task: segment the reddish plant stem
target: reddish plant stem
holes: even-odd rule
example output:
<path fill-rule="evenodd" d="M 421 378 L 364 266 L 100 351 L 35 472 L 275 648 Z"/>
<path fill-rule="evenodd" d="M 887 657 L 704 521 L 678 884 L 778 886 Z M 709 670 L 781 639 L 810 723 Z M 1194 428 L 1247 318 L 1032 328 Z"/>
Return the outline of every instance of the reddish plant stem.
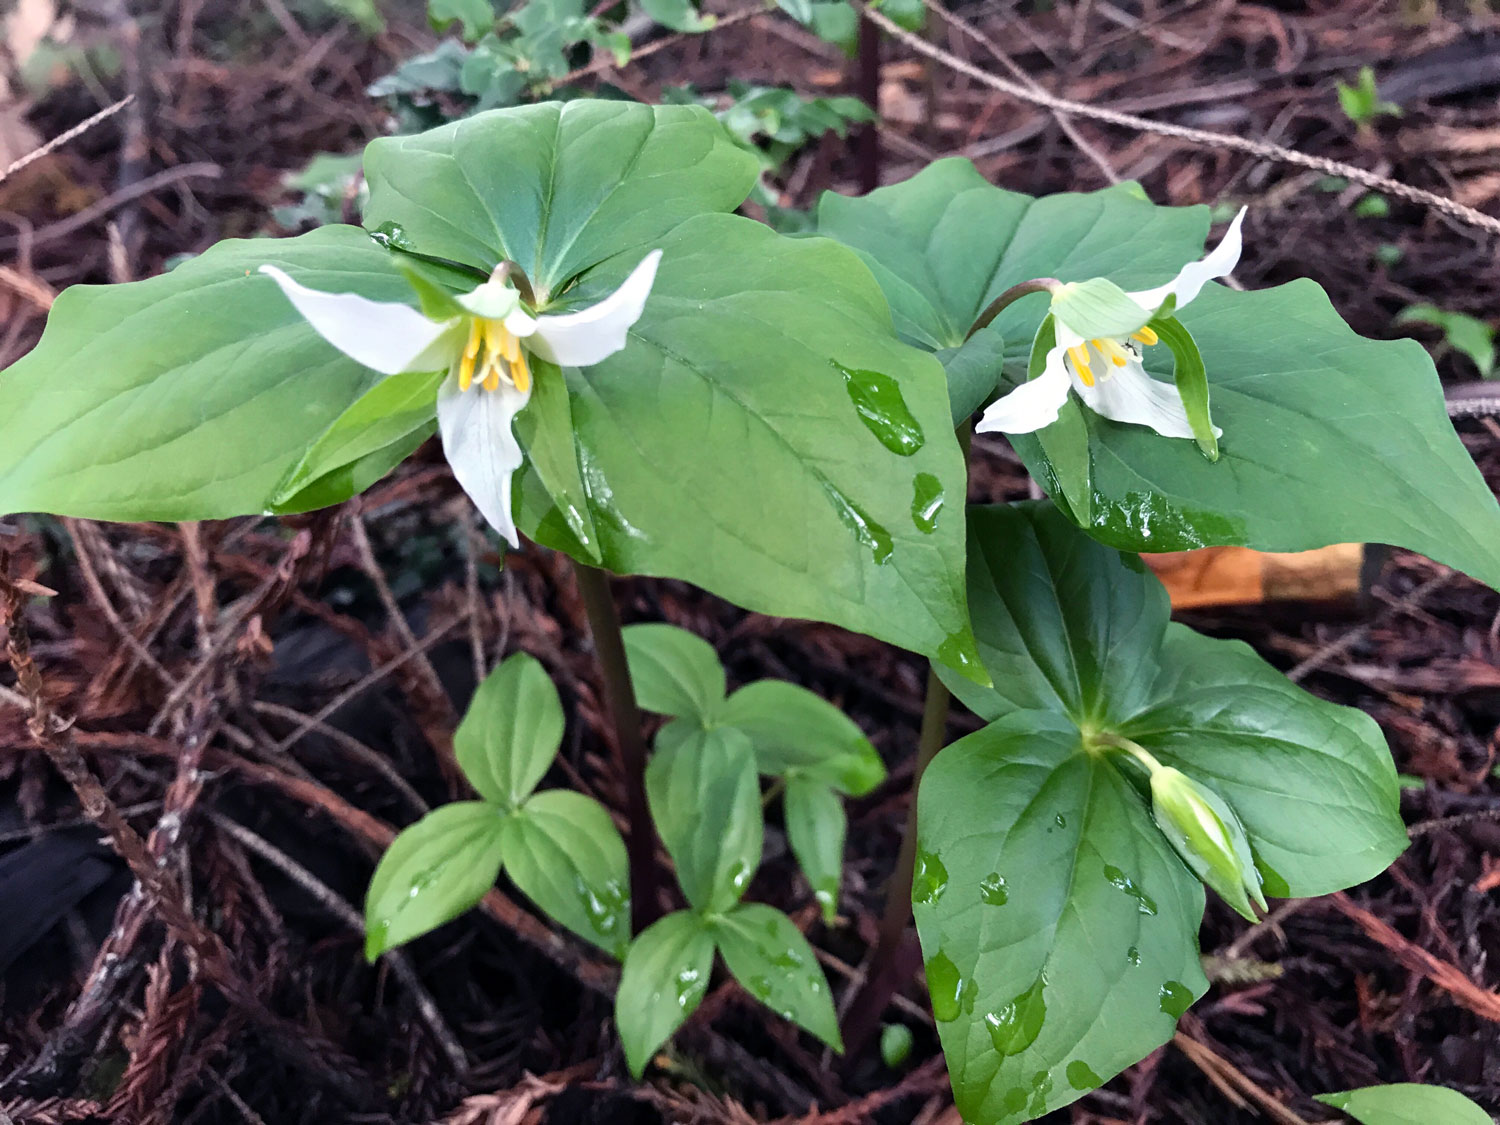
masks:
<path fill-rule="evenodd" d="M 855 64 L 855 93 L 878 117 L 881 49 L 881 31 L 869 18 L 860 18 L 858 26 L 857 53 Z M 880 184 L 881 172 L 881 154 L 877 119 L 859 126 L 854 135 L 854 148 L 858 169 L 861 191 L 867 193 L 876 189 Z"/>
<path fill-rule="evenodd" d="M 633 933 L 639 933 L 659 916 L 654 834 L 645 787 L 646 749 L 641 719 L 623 643 L 620 620 L 606 572 L 575 561 L 574 570 L 593 639 L 615 737 L 626 794 L 627 833 L 626 840 L 630 872 Z"/>

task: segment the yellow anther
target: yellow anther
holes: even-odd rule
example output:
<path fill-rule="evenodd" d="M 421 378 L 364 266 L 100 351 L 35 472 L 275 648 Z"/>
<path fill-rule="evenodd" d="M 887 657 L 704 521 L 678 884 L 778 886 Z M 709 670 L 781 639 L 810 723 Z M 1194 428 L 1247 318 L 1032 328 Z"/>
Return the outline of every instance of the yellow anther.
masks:
<path fill-rule="evenodd" d="M 499 357 L 491 354 L 486 361 L 484 378 L 482 384 L 484 390 L 492 392 L 498 390 L 500 385 L 501 369 Z"/>
<path fill-rule="evenodd" d="M 458 375 L 460 390 L 467 391 L 472 384 L 475 370 L 476 356 L 466 353 L 461 358 Z"/>
<path fill-rule="evenodd" d="M 1144 327 L 1132 334 L 1132 338 L 1147 346 L 1153 346 L 1158 343 L 1159 338 L 1156 332 L 1149 327 Z"/>
<path fill-rule="evenodd" d="M 1129 358 L 1123 347 L 1115 340 L 1110 338 L 1092 340 L 1094 347 L 1107 357 L 1114 366 L 1122 367 L 1127 365 Z"/>
<path fill-rule="evenodd" d="M 481 346 L 483 334 L 482 321 L 475 319 L 470 322 L 467 340 L 463 354 L 466 359 L 474 359 L 478 354 Z"/>
<path fill-rule="evenodd" d="M 515 358 L 511 361 L 510 372 L 511 380 L 518 391 L 524 394 L 528 392 L 531 384 L 531 374 L 524 355 L 516 342 L 515 351 Z"/>
<path fill-rule="evenodd" d="M 1095 383 L 1090 364 L 1087 346 L 1080 344 L 1068 347 L 1067 352 L 1072 361 L 1075 371 L 1086 386 L 1093 387 Z"/>

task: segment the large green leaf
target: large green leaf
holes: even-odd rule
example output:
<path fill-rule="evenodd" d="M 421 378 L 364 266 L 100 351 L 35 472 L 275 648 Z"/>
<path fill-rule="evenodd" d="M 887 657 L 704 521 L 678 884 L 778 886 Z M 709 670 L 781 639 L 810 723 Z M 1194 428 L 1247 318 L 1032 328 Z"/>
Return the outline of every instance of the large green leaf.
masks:
<path fill-rule="evenodd" d="M 707 923 L 694 913 L 680 910 L 661 919 L 636 936 L 625 956 L 615 1005 L 616 1019 L 628 1066 L 638 1080 L 655 1052 L 697 1008 L 707 990 L 714 957 L 714 936 Z"/>
<path fill-rule="evenodd" d="M 1177 1016 L 1208 986 L 1198 965 L 1197 932 L 1204 892 L 1154 825 L 1147 804 L 1113 760 L 1085 750 L 1076 727 L 1060 715 L 1020 711 L 942 750 L 923 778 L 919 799 L 919 873 L 913 900 L 932 1001 L 960 1112 L 965 1120 L 990 1125 L 1028 1120 L 1082 1096 L 1171 1037 Z"/>
<path fill-rule="evenodd" d="M 1162 439 L 1143 427 L 1116 424 L 1084 410 L 1091 436 L 1093 503 L 1091 534 L 1128 550 L 1166 551 L 1227 542 L 1276 551 L 1302 550 L 1342 541 L 1391 542 L 1448 563 L 1493 586 L 1500 586 L 1500 508 L 1449 423 L 1438 377 L 1426 351 L 1413 340 L 1375 341 L 1359 337 L 1338 317 L 1321 288 L 1311 281 L 1297 281 L 1270 290 L 1238 293 L 1212 285 L 1177 315 L 1194 336 L 1207 365 L 1215 422 L 1224 429 L 1219 462 L 1209 463 L 1190 441 Z M 1050 473 L 1034 437 L 1016 437 L 1014 446 L 1046 486 Z M 1159 378 L 1170 378 L 1166 348 L 1154 348 L 1146 356 Z"/>
<path fill-rule="evenodd" d="M 556 757 L 566 724 L 557 691 L 542 665 L 528 654 L 518 653 L 503 661 L 479 686 L 453 740 L 459 764 L 472 785 L 487 800 L 509 809 L 524 800 L 532 791 Z"/>
<path fill-rule="evenodd" d="M 790 239 L 738 217 L 706 215 L 687 221 L 659 242 L 665 252 L 654 292 L 627 348 L 594 367 L 569 373 L 580 452 L 605 566 L 613 571 L 684 578 L 755 611 L 829 621 L 977 671 L 963 598 L 962 524 L 956 513 L 966 479 L 938 363 L 893 338 L 881 293 L 852 253 L 825 239 Z M 577 549 L 535 490 L 525 490 L 521 526 L 547 545 Z M 628 254 L 608 279 L 635 262 Z"/>
<path fill-rule="evenodd" d="M 646 770 L 646 783 L 652 818 L 677 868 L 678 880 L 691 906 L 702 912 L 722 912 L 737 903 L 760 863 L 763 833 L 762 809 L 754 755 L 748 737 L 728 727 L 693 731 L 691 735 L 667 747 L 658 746 Z"/>
<path fill-rule="evenodd" d="M 228 240 L 160 277 L 124 285 L 71 287 L 58 298 L 38 347 L 0 374 L 0 512 L 36 511 L 117 520 L 221 518 L 265 511 L 283 478 L 327 429 L 376 382 L 378 376 L 330 348 L 304 321 L 259 265 L 273 263 L 315 289 L 356 292 L 376 300 L 411 301 L 411 288 L 384 250 L 356 227 L 332 226 L 289 240 Z"/>
<path fill-rule="evenodd" d="M 1202 987 L 1188 970 L 1203 899 L 1194 878 L 1151 818 L 1144 767 L 1124 748 L 1129 744 L 1187 775 L 1227 804 L 1245 828 L 1266 893 L 1284 897 L 1320 894 L 1370 878 L 1406 846 L 1393 765 L 1379 729 L 1365 714 L 1311 697 L 1240 643 L 1210 639 L 1169 622 L 1169 602 L 1155 577 L 1134 558 L 1091 539 L 1048 502 L 971 509 L 969 593 L 979 647 L 997 687 L 984 690 L 946 671 L 943 678 L 991 725 L 941 752 L 923 780 L 919 798 L 920 848 L 913 897 L 945 1050 L 964 1117 L 985 1124 L 1026 1120 L 1072 1099 L 1151 1051 L 1170 1031 L 1171 1022 Z M 1145 920 L 1134 933 L 1114 917 L 1099 882 L 1138 903 Z M 1141 1001 L 1137 962 L 1155 966 L 1147 1004 Z"/>
<path fill-rule="evenodd" d="M 566 790 L 553 790 L 535 794 L 503 823 L 504 868 L 515 885 L 553 919 L 620 959 L 630 939 L 628 866 L 625 845 L 608 812 L 599 803 L 582 794 Z"/>
<path fill-rule="evenodd" d="M 809 1031 L 835 1050 L 842 1051 L 842 1042 L 827 980 L 809 943 L 789 918 L 778 910 L 760 903 L 741 904 L 712 921 L 714 939 L 732 975 L 756 998 L 785 1018 Z"/>
<path fill-rule="evenodd" d="M 1363 1125 L 1494 1125 L 1491 1116 L 1468 1098 L 1451 1089 L 1417 1084 L 1392 1084 L 1317 1096 L 1317 1100 L 1342 1111 Z"/>
<path fill-rule="evenodd" d="M 934 162 L 910 179 L 855 199 L 826 192 L 818 207 L 818 230 L 856 249 L 873 270 L 890 302 L 898 331 L 908 342 L 934 350 L 960 347 L 978 315 L 993 298 L 1019 282 L 1047 276 L 1066 281 L 1105 277 L 1126 288 L 1146 288 L 1169 280 L 1183 263 L 1199 255 L 1209 223 L 1205 207 L 1161 208 L 1144 201 L 1136 185 L 1126 184 L 1095 192 L 1058 194 L 1040 199 L 991 186 L 967 159 L 952 158 Z M 1047 304 L 1046 297 L 1034 295 L 1007 309 L 992 325 L 1012 354 L 1024 359 Z"/>
<path fill-rule="evenodd" d="M 506 813 L 489 802 L 455 802 L 434 810 L 401 832 L 384 853 L 372 877 L 366 899 L 366 955 L 372 960 L 383 952 L 438 927 L 472 907 L 493 886 L 501 865 L 502 840 Z"/>
<path fill-rule="evenodd" d="M 514 260 L 526 271 L 540 297 L 559 294 L 570 278 L 624 250 L 639 248 L 640 255 L 682 220 L 705 211 L 731 211 L 745 198 L 759 172 L 755 158 L 739 149 L 707 109 L 684 106 L 648 106 L 630 102 L 577 100 L 490 111 L 419 135 L 377 140 L 366 149 L 365 166 L 370 189 L 365 225 L 392 231 L 419 251 L 489 270 L 502 259 Z"/>

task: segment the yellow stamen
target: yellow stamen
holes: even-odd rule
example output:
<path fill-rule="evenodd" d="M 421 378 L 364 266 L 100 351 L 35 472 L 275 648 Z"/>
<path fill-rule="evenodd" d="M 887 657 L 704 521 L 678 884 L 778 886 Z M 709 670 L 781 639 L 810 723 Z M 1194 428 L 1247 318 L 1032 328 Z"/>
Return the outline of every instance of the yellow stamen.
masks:
<path fill-rule="evenodd" d="M 470 321 L 468 336 L 463 352 L 459 368 L 459 382 L 461 391 L 467 391 L 472 384 L 476 361 L 482 342 L 482 329 L 480 320 L 476 319 Z"/>
<path fill-rule="evenodd" d="M 1067 352 L 1073 363 L 1075 371 L 1086 386 L 1093 387 L 1095 383 L 1089 360 L 1087 345 L 1080 344 L 1068 347 Z"/>
<path fill-rule="evenodd" d="M 1129 357 L 1122 346 L 1112 338 L 1094 339 L 1093 344 L 1103 355 L 1107 356 L 1114 366 L 1122 367 L 1127 365 Z"/>
<path fill-rule="evenodd" d="M 501 374 L 501 367 L 500 358 L 491 353 L 487 358 L 482 386 L 484 390 L 492 392 L 499 389 Z"/>
<path fill-rule="evenodd" d="M 1132 334 L 1132 338 L 1147 346 L 1153 346 L 1158 343 L 1159 338 L 1156 332 L 1149 327 L 1144 327 Z"/>
<path fill-rule="evenodd" d="M 465 354 L 461 359 L 458 372 L 460 391 L 468 391 L 473 382 L 476 359 L 473 355 Z"/>
<path fill-rule="evenodd" d="M 524 354 L 516 342 L 514 358 L 511 362 L 510 371 L 511 380 L 518 391 L 524 394 L 529 391 L 531 380 L 531 374 Z"/>

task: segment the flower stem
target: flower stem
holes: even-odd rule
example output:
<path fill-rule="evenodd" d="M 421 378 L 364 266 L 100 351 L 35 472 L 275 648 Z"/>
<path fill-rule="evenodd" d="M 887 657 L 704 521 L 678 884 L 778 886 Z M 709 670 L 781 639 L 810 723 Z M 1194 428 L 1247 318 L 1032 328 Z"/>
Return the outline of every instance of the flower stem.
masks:
<path fill-rule="evenodd" d="M 1053 293 L 1063 284 L 1056 278 L 1039 278 L 1019 283 L 1011 287 L 994 299 L 978 316 L 966 334 L 965 341 L 992 323 L 996 317 L 1010 305 L 1021 298 L 1033 293 L 1044 292 Z"/>
<path fill-rule="evenodd" d="M 646 749 L 642 731 L 642 723 L 625 652 L 619 616 L 605 572 L 574 560 L 574 571 L 592 635 L 626 789 L 627 834 L 626 841 L 630 872 L 633 933 L 638 933 L 659 917 L 654 833 L 645 788 Z"/>
<path fill-rule="evenodd" d="M 1092 747 L 1104 747 L 1122 751 L 1132 756 L 1144 766 L 1150 774 L 1155 774 L 1165 768 L 1155 756 L 1132 740 L 1112 732 L 1103 731 L 1092 734 L 1087 740 Z"/>
<path fill-rule="evenodd" d="M 887 886 L 885 905 L 875 948 L 870 958 L 864 984 L 847 1009 L 841 1030 L 848 1058 L 853 1059 L 871 1038 L 892 995 L 906 982 L 894 970 L 900 961 L 912 915 L 911 899 L 918 841 L 917 815 L 919 786 L 926 769 L 944 745 L 951 694 L 939 677 L 935 667 L 929 667 L 909 805 L 896 867 Z M 966 421 L 957 434 L 966 462 L 970 446 L 971 430 Z"/>
<path fill-rule="evenodd" d="M 521 298 L 531 310 L 536 310 L 536 299 L 533 288 L 523 268 L 517 263 L 509 259 L 504 259 L 496 266 L 491 276 L 493 280 L 500 281 L 509 280 L 515 287 Z"/>

